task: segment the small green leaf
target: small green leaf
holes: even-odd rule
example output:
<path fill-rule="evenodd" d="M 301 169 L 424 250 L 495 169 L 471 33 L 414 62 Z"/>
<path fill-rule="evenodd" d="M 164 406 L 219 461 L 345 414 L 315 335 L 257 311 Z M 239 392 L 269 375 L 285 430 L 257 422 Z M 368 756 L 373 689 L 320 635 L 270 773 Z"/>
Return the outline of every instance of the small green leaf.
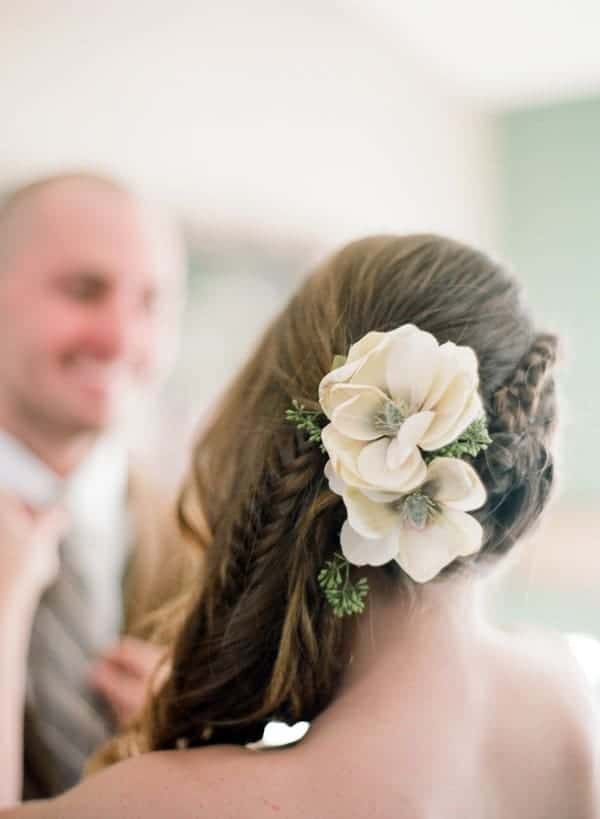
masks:
<path fill-rule="evenodd" d="M 285 417 L 288 422 L 292 423 L 299 429 L 305 432 L 309 442 L 320 445 L 321 452 L 326 452 L 321 440 L 321 425 L 318 421 L 323 418 L 323 413 L 319 410 L 308 410 L 298 401 L 295 398 L 292 402 L 292 408 L 287 409 L 285 413 Z"/>
<path fill-rule="evenodd" d="M 365 600 L 369 591 L 367 579 L 363 577 L 355 583 L 350 582 L 350 565 L 344 556 L 336 552 L 332 559 L 326 562 L 325 567 L 318 573 L 318 581 L 325 596 L 335 615 L 339 617 L 362 613 L 365 607 Z"/>
<path fill-rule="evenodd" d="M 446 457 L 461 458 L 466 455 L 474 458 L 478 455 L 480 451 L 485 450 L 493 442 L 488 431 L 485 417 L 480 417 L 473 422 L 455 441 L 440 449 L 434 452 L 424 453 L 427 464 L 437 457 Z"/>

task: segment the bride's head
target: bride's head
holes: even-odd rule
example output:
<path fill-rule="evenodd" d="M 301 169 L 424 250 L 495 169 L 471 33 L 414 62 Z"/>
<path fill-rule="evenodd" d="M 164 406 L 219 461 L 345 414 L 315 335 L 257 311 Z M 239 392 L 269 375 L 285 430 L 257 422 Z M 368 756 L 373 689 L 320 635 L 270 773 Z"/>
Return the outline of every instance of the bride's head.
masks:
<path fill-rule="evenodd" d="M 350 346 L 370 331 L 391 331 L 409 322 L 434 336 L 439 345 L 449 341 L 472 348 L 479 362 L 479 390 L 493 443 L 471 462 L 487 490 L 487 502 L 473 514 L 483 528 L 482 548 L 473 555 L 450 562 L 433 582 L 444 582 L 447 575 L 506 552 L 537 519 L 548 498 L 554 474 L 550 443 L 555 417 L 552 371 L 556 349 L 555 337 L 535 331 L 515 280 L 486 255 L 453 241 L 427 235 L 367 238 L 348 245 L 310 276 L 267 330 L 258 347 L 229 388 L 194 450 L 192 466 L 179 507 L 183 530 L 206 551 L 203 585 L 174 649 L 172 675 L 152 707 L 148 740 L 151 748 L 171 748 L 183 736 L 193 745 L 205 742 L 244 742 L 258 737 L 267 718 L 311 719 L 329 704 L 340 678 L 353 619 L 336 617 L 318 585 L 318 572 L 340 547 L 340 530 L 347 514 L 342 498 L 332 492 L 323 471 L 328 456 L 285 416 L 293 400 L 317 411 L 320 383 L 336 355 L 347 355 Z M 408 595 L 415 582 L 395 563 L 379 570 Z"/>

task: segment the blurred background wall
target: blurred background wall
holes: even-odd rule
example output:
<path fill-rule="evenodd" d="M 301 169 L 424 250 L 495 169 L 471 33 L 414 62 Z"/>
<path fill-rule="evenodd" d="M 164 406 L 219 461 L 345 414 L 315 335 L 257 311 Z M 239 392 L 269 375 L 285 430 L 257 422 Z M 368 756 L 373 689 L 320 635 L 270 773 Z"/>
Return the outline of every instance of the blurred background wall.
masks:
<path fill-rule="evenodd" d="M 115 174 L 174 209 L 185 226 L 190 250 L 190 295 L 180 361 L 163 395 L 137 426 L 139 444 L 173 483 L 181 472 L 191 431 L 298 279 L 317 259 L 345 240 L 374 231 L 438 231 L 475 243 L 504 258 L 516 269 L 547 327 L 562 331 L 567 343 L 562 387 L 569 406 L 563 417 L 562 494 L 546 524 L 514 561 L 496 605 L 504 621 L 533 620 L 600 635 L 600 485 L 596 465 L 600 459 L 599 315 L 598 255 L 600 96 L 599 8 L 585 1 L 478 3 L 465 0 L 400 4 L 391 0 L 222 0 L 218 3 L 146 0 L 72 3 L 65 0 L 5 0 L 0 7 L 0 184 L 9 185 L 48 172 L 83 166 Z"/>
<path fill-rule="evenodd" d="M 5 171 L 20 166 L 25 172 L 87 161 L 114 169 L 205 221 L 313 234 L 331 243 L 367 230 L 432 228 L 474 238 L 490 236 L 490 122 L 473 107 L 447 94 L 421 61 L 406 54 L 348 5 L 320 1 L 224 0 L 220 3 L 143 0 L 73 3 L 66 0 L 3 2 L 0 92 L 7 126 L 0 136 Z"/>
<path fill-rule="evenodd" d="M 508 112 L 499 119 L 500 218 L 501 244 L 517 269 L 523 271 L 531 297 L 550 325 L 559 328 L 565 337 L 565 365 L 562 377 L 565 408 L 563 424 L 568 436 L 568 447 L 563 451 L 568 465 L 564 489 L 570 493 L 592 495 L 598 491 L 600 481 L 595 458 L 590 456 L 590 442 L 593 450 L 600 435 L 600 382 L 591 374 L 598 370 L 600 347 L 599 309 L 600 305 L 600 96 Z"/>
<path fill-rule="evenodd" d="M 564 340 L 564 361 L 560 373 L 562 407 L 560 468 L 561 498 L 529 550 L 524 550 L 526 571 L 514 578 L 513 596 L 503 598 L 503 604 L 515 618 L 534 617 L 557 626 L 600 634 L 599 600 L 600 586 L 600 474 L 597 467 L 600 450 L 600 238 L 600 96 L 587 96 L 504 111 L 497 120 L 499 193 L 498 218 L 500 247 L 523 277 L 532 302 L 549 327 L 558 329 Z"/>

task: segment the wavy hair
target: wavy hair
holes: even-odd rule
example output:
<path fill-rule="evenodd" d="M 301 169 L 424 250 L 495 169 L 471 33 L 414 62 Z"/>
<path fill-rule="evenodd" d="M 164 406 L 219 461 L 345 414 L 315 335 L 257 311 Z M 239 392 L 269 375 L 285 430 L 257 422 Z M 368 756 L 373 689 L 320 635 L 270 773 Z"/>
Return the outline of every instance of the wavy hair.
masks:
<path fill-rule="evenodd" d="M 476 513 L 484 528 L 484 545 L 476 556 L 455 560 L 439 577 L 506 551 L 536 522 L 549 496 L 554 475 L 550 445 L 556 418 L 552 370 L 558 345 L 555 336 L 535 331 L 515 278 L 486 255 L 457 242 L 431 235 L 371 237 L 349 244 L 311 275 L 264 334 L 258 347 L 225 394 L 212 421 L 195 446 L 191 468 L 179 502 L 179 518 L 185 536 L 206 552 L 203 574 L 171 652 L 171 673 L 130 732 L 109 746 L 99 758 L 100 765 L 136 751 L 222 743 L 245 743 L 258 738 L 269 718 L 311 720 L 330 703 L 341 676 L 352 635 L 353 622 L 336 618 L 317 587 L 317 571 L 338 547 L 340 526 L 346 515 L 342 501 L 330 491 L 322 471 L 326 457 L 283 417 L 294 398 L 315 410 L 319 383 L 337 354 L 346 354 L 350 345 L 370 330 L 387 331 L 409 322 L 433 334 L 440 344 L 449 341 L 473 347 L 479 360 L 481 390 L 493 443 L 473 461 L 488 491 L 487 505 Z M 395 576 L 408 592 L 414 583 L 396 566 Z"/>

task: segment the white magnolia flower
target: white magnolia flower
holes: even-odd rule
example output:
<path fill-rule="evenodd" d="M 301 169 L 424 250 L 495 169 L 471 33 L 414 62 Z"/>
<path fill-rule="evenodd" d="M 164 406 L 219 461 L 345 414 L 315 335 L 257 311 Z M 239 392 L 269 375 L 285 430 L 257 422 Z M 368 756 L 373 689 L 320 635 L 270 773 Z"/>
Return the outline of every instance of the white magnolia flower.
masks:
<path fill-rule="evenodd" d="M 472 467 L 460 459 L 439 457 L 433 460 L 426 469 L 425 481 L 412 492 L 400 495 L 366 492 L 346 483 L 336 472 L 330 460 L 325 470 L 332 490 L 343 497 L 349 515 L 341 530 L 341 545 L 344 556 L 351 564 L 379 566 L 395 559 L 405 572 L 417 582 L 424 583 L 431 579 L 456 558 L 477 552 L 482 546 L 483 529 L 475 518 L 467 513 L 482 506 L 486 499 L 486 491 L 478 475 Z"/>
<path fill-rule="evenodd" d="M 339 476 L 348 484 L 360 489 L 404 493 L 421 484 L 425 480 L 426 468 L 419 449 L 433 452 L 454 441 L 484 411 L 478 392 L 478 361 L 472 349 L 449 342 L 439 345 L 433 335 L 408 324 L 389 332 L 370 332 L 351 347 L 345 363 L 327 374 L 319 385 L 319 401 L 330 422 L 322 431 L 322 441 Z"/>

